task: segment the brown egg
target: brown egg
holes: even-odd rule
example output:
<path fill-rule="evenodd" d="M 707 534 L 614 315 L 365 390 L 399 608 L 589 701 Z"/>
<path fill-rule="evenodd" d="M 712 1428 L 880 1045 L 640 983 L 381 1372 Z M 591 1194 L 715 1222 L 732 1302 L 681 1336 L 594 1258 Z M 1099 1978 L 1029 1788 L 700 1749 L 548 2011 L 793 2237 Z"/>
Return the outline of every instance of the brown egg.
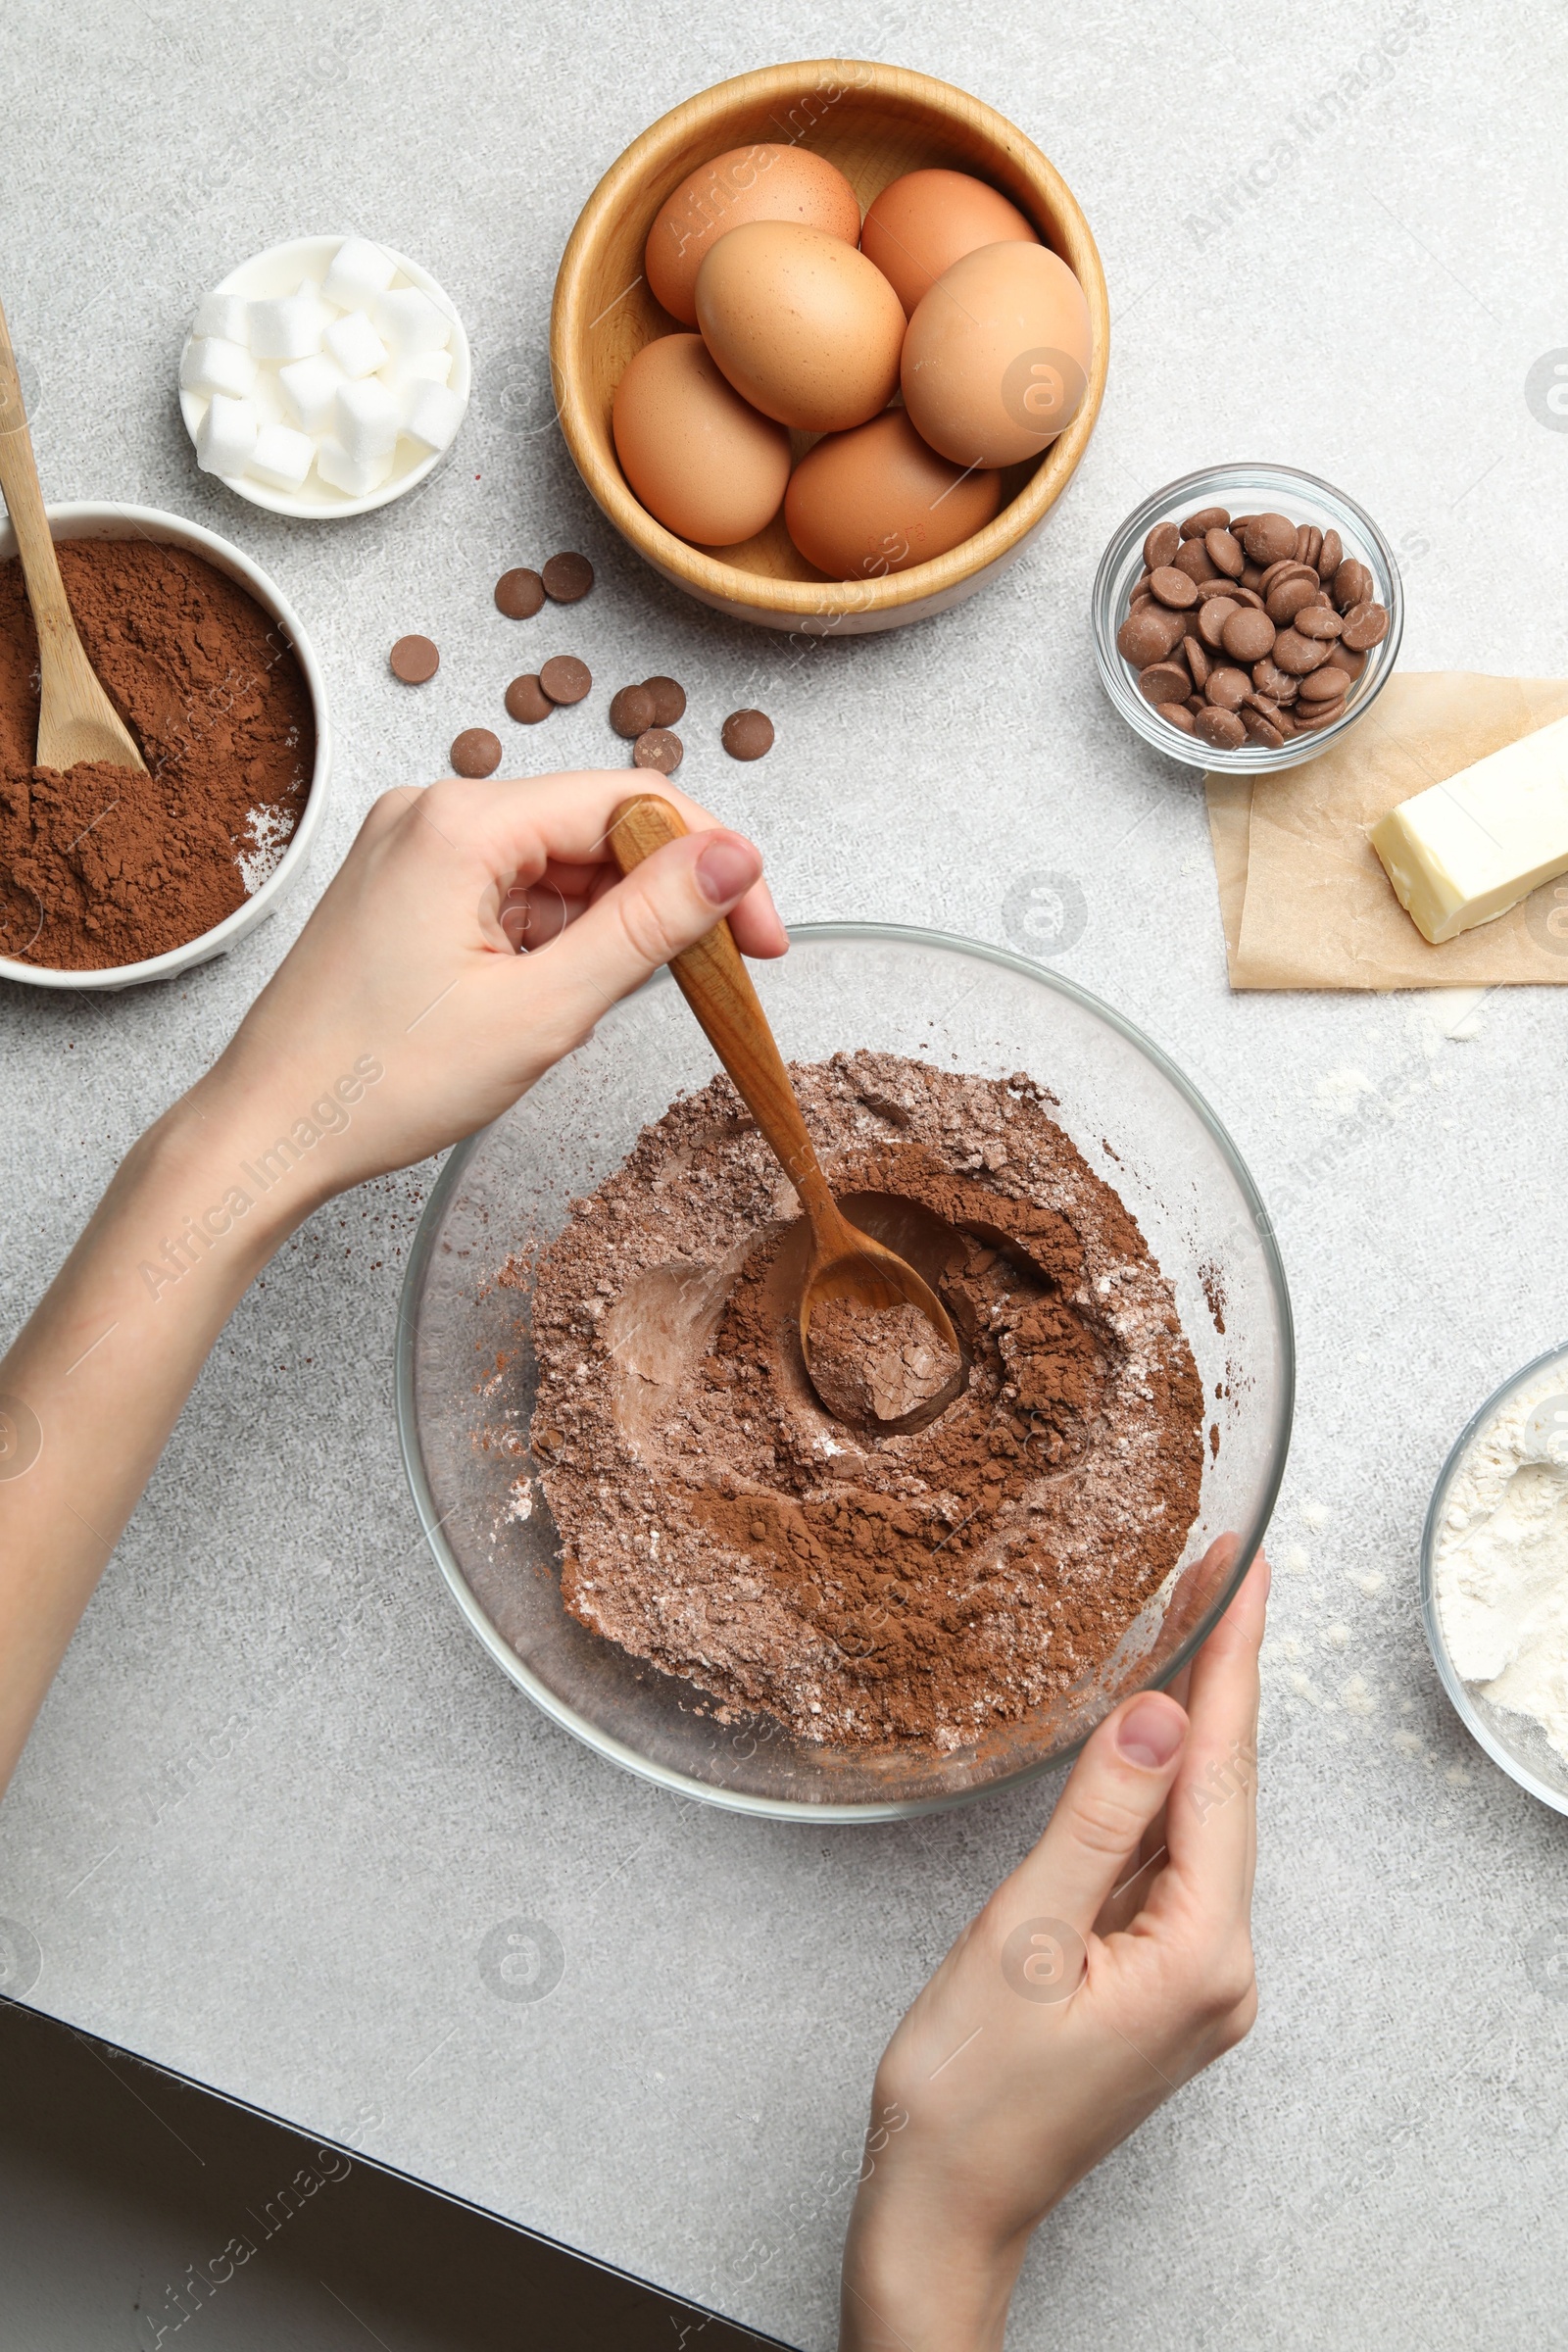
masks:
<path fill-rule="evenodd" d="M 923 298 L 907 325 L 901 369 L 905 402 L 920 435 L 955 464 L 1004 466 L 1037 455 L 1075 417 L 1086 394 L 1092 354 L 1089 309 L 1081 287 L 1068 267 L 1046 246 L 1001 241 L 977 250 L 956 262 Z"/>
<path fill-rule="evenodd" d="M 954 263 L 980 247 L 1002 241 L 1040 243 L 1037 233 L 1022 212 L 997 190 L 968 174 L 945 169 L 928 169 L 906 173 L 884 188 L 866 214 L 859 240 L 861 252 L 890 279 L 908 317 L 931 286 Z"/>
<path fill-rule="evenodd" d="M 906 323 L 901 304 L 886 278 L 850 243 L 798 224 L 760 220 L 732 229 L 713 244 L 698 274 L 697 303 L 701 332 L 722 372 L 743 398 L 782 423 L 812 431 L 837 431 L 863 422 L 886 406 L 896 386 Z"/>
<path fill-rule="evenodd" d="M 892 409 L 855 429 L 819 440 L 793 471 L 785 502 L 786 523 L 795 546 L 818 569 L 834 579 L 881 577 L 943 554 L 979 530 L 995 515 L 1001 501 L 1001 479 L 995 471 L 963 471 L 936 455 L 918 436 L 904 410 Z"/>
<path fill-rule="evenodd" d="M 761 530 L 778 511 L 790 473 L 789 433 L 744 402 L 720 373 L 699 334 L 672 334 L 648 343 L 635 355 L 615 390 L 612 422 L 616 451 L 628 483 L 643 506 L 671 531 L 702 546 L 730 546 Z"/>
<path fill-rule="evenodd" d="M 661 208 L 647 240 L 645 264 L 650 288 L 663 308 L 687 325 L 697 324 L 695 286 L 700 265 L 720 235 L 746 222 L 760 220 L 785 220 L 856 245 L 860 233 L 860 207 L 847 178 L 825 159 L 794 146 L 758 144 L 724 153 L 691 173 Z"/>

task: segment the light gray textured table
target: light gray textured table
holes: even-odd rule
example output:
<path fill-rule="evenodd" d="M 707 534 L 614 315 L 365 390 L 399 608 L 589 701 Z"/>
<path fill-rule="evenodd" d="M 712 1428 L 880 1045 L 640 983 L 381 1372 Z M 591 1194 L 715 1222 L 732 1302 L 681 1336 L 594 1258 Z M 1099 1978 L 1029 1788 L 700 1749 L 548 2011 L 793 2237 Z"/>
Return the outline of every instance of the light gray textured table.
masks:
<path fill-rule="evenodd" d="M 18 0 L 8 18 L 3 294 L 33 391 L 49 494 L 140 500 L 208 521 L 270 566 L 317 637 L 341 746 L 332 808 L 308 886 L 227 961 L 119 1001 L 3 991 L 3 1321 L 12 1328 L 36 1298 L 124 1148 L 209 1059 L 286 947 L 378 788 L 440 773 L 455 729 L 486 716 L 518 639 L 488 599 L 501 567 L 581 545 L 600 584 L 552 633 L 607 681 L 668 668 L 693 691 L 686 782 L 763 842 L 787 915 L 899 918 L 1032 947 L 1028 875 L 1077 876 L 1088 923 L 1059 965 L 1152 1032 L 1218 1106 L 1278 1216 L 1298 1316 L 1302 1400 L 1274 1549 L 1257 1936 L 1264 2007 L 1254 2037 L 1106 2162 L 1043 2230 L 1019 2287 L 1011 2342 L 1203 2346 L 1503 2343 L 1559 2330 L 1565 1984 L 1547 1924 L 1568 1914 L 1566 1828 L 1497 1775 L 1451 1719 L 1426 1655 L 1414 1599 L 1419 1520 L 1448 1440 L 1498 1378 L 1567 1332 L 1568 1195 L 1561 1183 L 1567 1000 L 1543 990 L 1473 998 L 1230 998 L 1199 784 L 1121 730 L 1091 675 L 1086 590 L 1110 526 L 1154 484 L 1217 457 L 1268 455 L 1338 480 L 1379 517 L 1408 568 L 1407 665 L 1550 674 L 1568 665 L 1568 441 L 1526 403 L 1532 364 L 1568 341 L 1565 24 L 1546 0 L 1274 11 L 1127 6 L 778 7 L 756 34 L 730 12 L 387 0 L 328 11 Z M 8 1988 L 64 2017 L 811 2348 L 832 2341 L 836 2256 L 874 2052 L 925 1972 L 1045 1816 L 1043 1788 L 911 1827 L 813 1834 L 674 1803 L 597 1760 L 535 1714 L 467 1636 L 419 1541 L 392 1432 L 391 1358 L 399 1273 L 431 1169 L 357 1194 L 304 1230 L 234 1317 L 67 1659 L 0 1820 Z M 1068 497 L 1010 576 L 955 614 L 899 635 L 825 645 L 809 662 L 665 590 L 608 532 L 551 427 L 544 333 L 556 257 L 598 173 L 666 105 L 751 64 L 839 51 L 899 60 L 964 84 L 1014 117 L 1065 172 L 1102 247 L 1116 326 L 1103 419 Z M 288 234 L 341 227 L 382 237 L 430 266 L 461 307 L 476 352 L 476 398 L 455 461 L 422 495 L 355 524 L 286 526 L 197 474 L 172 399 L 178 342 L 197 294 L 243 256 Z M 488 1932 L 520 1916 L 560 1936 L 564 1973 L 539 2003 L 498 2000 L 477 1964 Z M 553 722 L 536 765 L 610 758 L 601 695 Z M 778 749 L 755 768 L 718 754 L 717 719 L 753 700 L 774 712 Z M 440 684 L 413 698 L 386 675 L 387 644 L 414 628 L 443 645 Z"/>

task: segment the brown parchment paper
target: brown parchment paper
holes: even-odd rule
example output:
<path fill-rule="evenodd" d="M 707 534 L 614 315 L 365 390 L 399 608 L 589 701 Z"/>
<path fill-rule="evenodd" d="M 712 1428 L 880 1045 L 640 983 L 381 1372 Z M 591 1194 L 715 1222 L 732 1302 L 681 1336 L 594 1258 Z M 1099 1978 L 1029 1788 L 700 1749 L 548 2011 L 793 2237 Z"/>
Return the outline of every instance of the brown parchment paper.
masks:
<path fill-rule="evenodd" d="M 1396 899 L 1366 833 L 1391 808 L 1520 737 L 1568 714 L 1568 680 L 1508 679 L 1474 673 L 1400 673 L 1392 678 L 1366 716 L 1339 745 L 1296 768 L 1254 779 L 1210 773 L 1204 778 L 1231 988 L 1373 990 L 1568 983 L 1568 874 L 1544 886 L 1508 913 L 1438 947 L 1425 941 Z"/>

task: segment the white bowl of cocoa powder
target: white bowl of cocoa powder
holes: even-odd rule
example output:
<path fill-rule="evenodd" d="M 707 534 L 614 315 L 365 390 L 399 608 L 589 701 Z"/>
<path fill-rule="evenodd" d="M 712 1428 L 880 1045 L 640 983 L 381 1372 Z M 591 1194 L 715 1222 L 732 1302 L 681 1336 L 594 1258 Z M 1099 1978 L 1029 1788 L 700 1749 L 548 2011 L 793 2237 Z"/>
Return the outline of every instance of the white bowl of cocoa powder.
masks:
<path fill-rule="evenodd" d="M 61 774 L 34 765 L 37 704 L 35 640 L 9 520 L 0 526 L 0 978 L 55 989 L 110 991 L 169 978 L 227 951 L 271 913 L 302 873 L 324 809 L 331 747 L 322 674 L 301 620 L 269 575 L 227 540 L 175 514 L 130 505 L 81 502 L 47 510 L 68 592 L 88 658 L 142 748 L 146 776 L 88 762 Z"/>

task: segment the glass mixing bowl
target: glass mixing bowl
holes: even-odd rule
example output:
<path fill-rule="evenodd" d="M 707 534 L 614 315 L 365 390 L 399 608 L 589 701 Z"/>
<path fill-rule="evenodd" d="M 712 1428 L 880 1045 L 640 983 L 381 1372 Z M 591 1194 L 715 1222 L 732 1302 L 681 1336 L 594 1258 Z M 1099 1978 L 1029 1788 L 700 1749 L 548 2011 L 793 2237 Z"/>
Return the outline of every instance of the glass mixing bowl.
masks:
<path fill-rule="evenodd" d="M 398 1342 L 396 1401 L 406 1466 L 423 1528 L 461 1610 L 499 1665 L 549 1715 L 604 1755 L 668 1788 L 751 1814 L 848 1823 L 946 1807 L 1033 1776 L 1073 1750 L 1121 1697 L 1174 1676 L 1222 1611 L 1263 1537 L 1284 1469 L 1294 1396 L 1294 1346 L 1286 1282 L 1268 1220 L 1235 1146 L 1186 1078 L 1125 1019 L 1056 974 L 998 949 L 904 927 L 827 924 L 795 929 L 788 958 L 750 967 L 785 1056 L 813 1061 L 856 1047 L 900 1054 L 990 1078 L 1025 1070 L 1060 1099 L 1054 1114 L 1092 1167 L 1121 1195 L 1174 1289 L 1218 1437 L 1205 1468 L 1199 1515 L 1178 1567 L 1100 1670 L 1004 1733 L 945 1755 L 908 1746 L 866 1752 L 798 1741 L 766 1715 L 719 1724 L 692 1689 L 583 1629 L 561 1604 L 557 1536 L 528 1445 L 535 1364 L 527 1336 L 528 1292 L 497 1280 L 514 1250 L 560 1232 L 571 1198 L 588 1192 L 622 1162 L 643 1125 L 714 1074 L 713 1054 L 666 972 L 605 1015 L 590 1043 L 547 1074 L 511 1111 L 452 1153 L 425 1207 L 406 1276 Z M 1226 1531 L 1238 1540 L 1205 1564 L 1206 1548 Z"/>
<path fill-rule="evenodd" d="M 1484 1688 L 1464 1682 L 1452 1660 L 1445 1632 L 1438 1577 L 1438 1552 L 1451 1487 L 1471 1447 L 1494 1417 L 1522 1391 L 1548 1382 L 1568 1397 L 1568 1347 L 1552 1348 L 1527 1364 L 1483 1403 L 1456 1439 L 1437 1481 L 1423 1530 L 1420 1560 L 1420 1592 L 1424 1626 L 1441 1680 L 1458 1716 L 1484 1750 L 1520 1786 L 1558 1813 L 1568 1814 L 1568 1765 L 1533 1719 L 1494 1702 Z"/>
<path fill-rule="evenodd" d="M 1092 618 L 1097 663 L 1104 688 L 1121 715 L 1153 749 L 1189 766 L 1214 772 L 1257 774 L 1280 771 L 1314 758 L 1336 743 L 1366 713 L 1395 668 L 1404 618 L 1402 583 L 1394 551 L 1371 517 L 1348 495 L 1310 473 L 1278 466 L 1239 463 L 1195 471 L 1153 493 L 1122 521 L 1103 554 L 1092 592 Z M 1128 612 L 1132 588 L 1143 569 L 1143 546 L 1150 531 L 1158 521 L 1177 521 L 1206 506 L 1222 506 L 1233 514 L 1275 513 L 1339 533 L 1347 556 L 1362 561 L 1372 576 L 1374 597 L 1390 613 L 1388 633 L 1371 652 L 1337 722 L 1291 737 L 1275 750 L 1250 742 L 1235 752 L 1207 747 L 1164 720 L 1139 690 L 1137 677 L 1114 642 Z"/>

